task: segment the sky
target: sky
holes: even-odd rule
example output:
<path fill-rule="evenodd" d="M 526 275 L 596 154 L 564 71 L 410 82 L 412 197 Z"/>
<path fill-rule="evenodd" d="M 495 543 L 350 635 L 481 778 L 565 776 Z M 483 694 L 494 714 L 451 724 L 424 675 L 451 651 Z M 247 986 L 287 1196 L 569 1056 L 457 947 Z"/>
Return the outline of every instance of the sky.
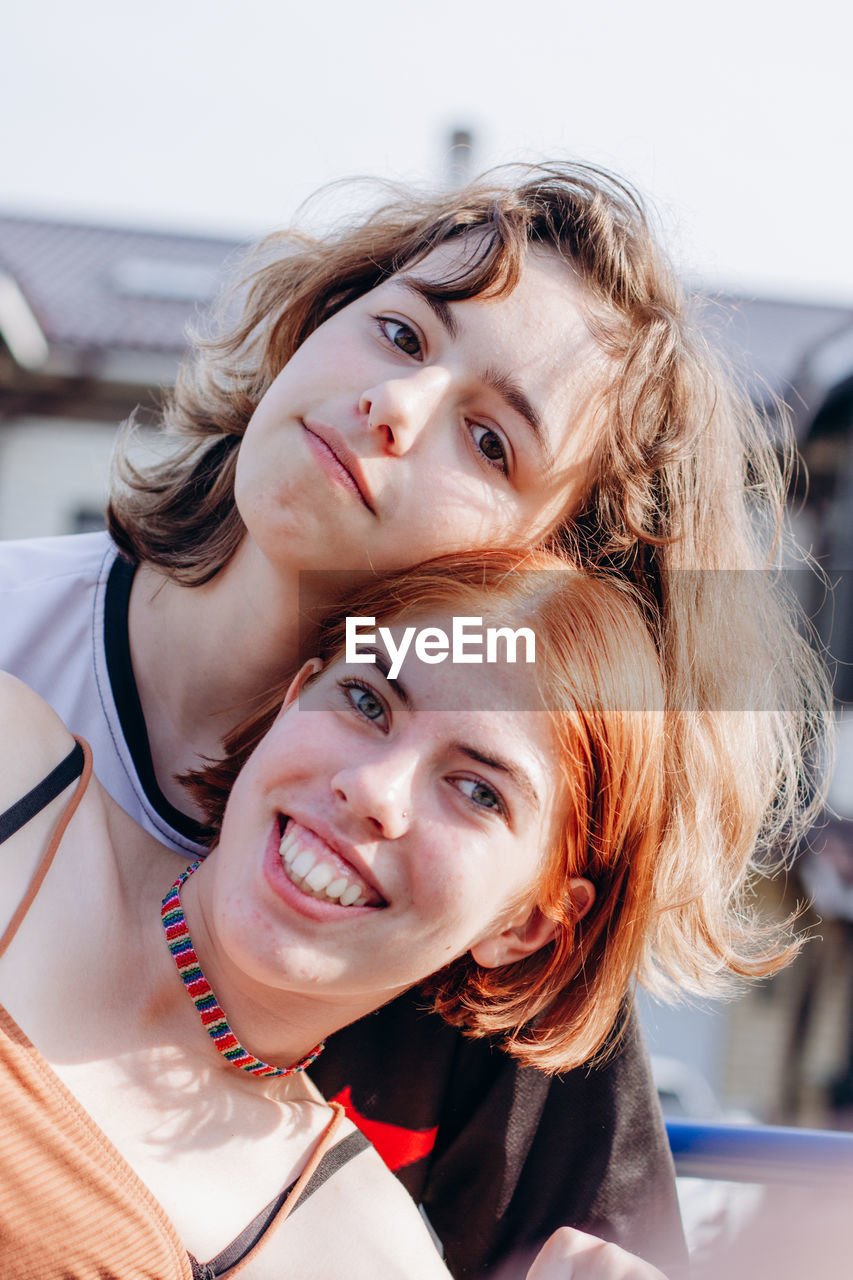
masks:
<path fill-rule="evenodd" d="M 130 226 L 254 235 L 293 221 L 300 206 L 317 187 L 351 175 L 371 175 L 429 185 L 448 180 L 448 138 L 456 126 L 473 130 L 475 170 L 511 160 L 579 159 L 602 165 L 630 179 L 650 201 L 675 262 L 687 281 L 754 294 L 853 305 L 853 74 L 853 8 L 839 0 L 714 0 L 612 0 L 602 3 L 442 0 L 416 5 L 377 0 L 290 3 L 286 0 L 151 0 L 126 6 L 111 0 L 29 0 L 7 7 L 0 63 L 0 209 Z M 325 196 L 314 221 L 340 216 L 348 198 L 340 188 Z"/>

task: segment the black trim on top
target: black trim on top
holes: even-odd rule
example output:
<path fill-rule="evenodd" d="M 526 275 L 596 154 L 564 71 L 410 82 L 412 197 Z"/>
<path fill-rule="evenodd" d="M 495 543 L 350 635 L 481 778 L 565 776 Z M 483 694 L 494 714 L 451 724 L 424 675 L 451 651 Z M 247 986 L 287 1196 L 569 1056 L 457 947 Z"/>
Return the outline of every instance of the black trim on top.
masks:
<path fill-rule="evenodd" d="M 295 1183 L 291 1183 L 287 1188 L 276 1196 L 228 1246 L 207 1263 L 200 1263 L 192 1254 L 188 1254 L 193 1270 L 193 1280 L 216 1280 L 241 1261 L 252 1251 L 263 1236 L 283 1206 Z M 293 1207 L 294 1212 L 312 1194 L 352 1158 L 371 1145 L 367 1138 L 356 1129 L 324 1153 L 317 1167 Z"/>
<path fill-rule="evenodd" d="M 79 742 L 75 742 L 74 746 L 67 756 L 44 778 L 27 793 L 0 815 L 0 843 L 6 840 L 43 809 L 69 785 L 79 777 L 83 770 L 85 757 L 83 749 Z"/>
<path fill-rule="evenodd" d="M 212 830 L 175 807 L 161 791 L 155 775 L 147 732 L 132 667 L 128 626 L 128 614 L 130 593 L 137 565 L 119 554 L 110 570 L 106 588 L 104 614 L 104 641 L 108 676 L 123 734 L 145 795 L 159 816 L 175 830 L 188 839 L 199 844 L 208 844 L 213 836 Z"/>
<path fill-rule="evenodd" d="M 334 1174 L 350 1160 L 362 1151 L 370 1148 L 371 1143 L 361 1131 L 356 1129 L 338 1142 L 326 1152 L 299 1197 L 294 1209 L 298 1208 Z"/>

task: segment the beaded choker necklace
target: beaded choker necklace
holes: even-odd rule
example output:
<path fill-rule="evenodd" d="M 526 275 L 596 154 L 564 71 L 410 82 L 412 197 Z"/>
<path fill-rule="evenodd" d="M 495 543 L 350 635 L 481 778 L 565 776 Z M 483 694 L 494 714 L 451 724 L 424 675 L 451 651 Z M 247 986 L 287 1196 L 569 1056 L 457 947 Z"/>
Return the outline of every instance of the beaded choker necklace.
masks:
<path fill-rule="evenodd" d="M 326 1042 L 321 1042 L 302 1060 L 290 1067 L 278 1067 L 263 1062 L 244 1049 L 232 1031 L 214 993 L 201 970 L 186 923 L 180 896 L 181 889 L 200 864 L 200 859 L 186 869 L 177 879 L 162 902 L 161 915 L 167 943 L 185 987 L 200 1016 L 202 1024 L 219 1052 L 230 1064 L 255 1076 L 270 1077 L 286 1077 L 304 1070 L 319 1056 Z"/>

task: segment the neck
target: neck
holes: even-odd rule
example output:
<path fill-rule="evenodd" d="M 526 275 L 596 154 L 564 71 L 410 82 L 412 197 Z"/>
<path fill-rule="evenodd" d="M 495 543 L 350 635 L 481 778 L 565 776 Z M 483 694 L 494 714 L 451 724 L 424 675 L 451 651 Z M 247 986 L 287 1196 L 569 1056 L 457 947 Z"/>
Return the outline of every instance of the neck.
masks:
<path fill-rule="evenodd" d="M 174 870 L 175 858 L 107 797 L 93 778 L 75 817 L 75 839 L 64 842 L 29 913 L 39 941 L 36 951 L 20 948 L 21 970 L 15 972 L 16 999 L 24 1010 L 25 1026 L 49 1061 L 70 1063 L 104 1059 L 134 1050 L 153 1035 L 151 1011 L 178 1004 L 173 975 L 156 926 L 157 890 Z"/>
<path fill-rule="evenodd" d="M 163 793 L 180 809 L 189 811 L 189 800 L 174 775 L 199 766 L 202 758 L 222 755 L 221 739 L 252 712 L 257 697 L 289 679 L 297 667 L 299 652 L 299 583 L 296 571 L 290 580 L 271 568 L 247 537 L 230 563 L 211 582 L 198 587 L 181 587 L 152 566 L 143 564 L 137 573 L 131 594 L 128 622 L 133 669 L 148 734 L 154 770 Z"/>
<path fill-rule="evenodd" d="M 306 995 L 285 987 L 266 986 L 235 966 L 221 946 L 217 945 L 210 927 L 210 882 L 215 875 L 216 850 L 208 859 L 178 878 L 177 885 L 165 896 L 161 917 L 172 958 L 184 984 L 188 1010 L 193 1008 L 199 1020 L 198 1030 L 207 1034 L 214 1054 L 219 1054 L 219 1065 L 262 1079 L 277 1076 L 279 1068 L 292 1068 L 281 1073 L 286 1077 L 311 1066 L 328 1036 L 376 1008 L 376 1001 L 366 997 L 355 1003 L 350 999 L 324 1000 L 321 988 Z"/>
<path fill-rule="evenodd" d="M 276 1096 L 300 1096 L 301 1077 L 253 1077 L 230 1064 L 214 1047 L 180 978 L 165 941 L 160 905 L 176 876 L 176 856 L 143 830 L 103 792 L 93 779 L 74 824 L 79 837 L 62 847 L 27 917 L 30 929 L 17 936 L 3 966 L 3 1001 L 42 1054 L 55 1066 L 73 1071 L 85 1064 L 109 1061 L 125 1063 L 131 1085 L 148 1082 L 168 1095 L 167 1081 L 179 1082 L 182 1106 L 192 1079 L 208 1090 L 216 1083 L 254 1093 L 276 1090 Z M 221 984 L 209 974 L 227 1018 L 236 1017 L 235 1031 L 263 1060 L 286 1066 L 300 1061 L 339 1021 L 321 1016 L 320 1002 L 297 1009 L 286 992 L 267 993 L 241 978 Z M 193 943 L 199 935 L 202 969 L 216 948 L 207 942 L 203 904 L 188 919 Z M 244 986 L 248 998 L 245 1013 L 240 1004 Z"/>
<path fill-rule="evenodd" d="M 158 1062 L 221 1074 L 231 1086 L 257 1090 L 286 1087 L 289 1078 L 247 1073 L 226 1059 L 214 1045 L 169 950 L 162 917 L 162 903 L 176 877 L 174 855 L 142 831 L 117 806 L 110 806 L 110 846 L 112 850 L 101 919 L 112 917 L 111 941 L 107 947 L 106 933 L 96 941 L 98 966 L 91 983 L 104 987 L 94 1005 L 108 1016 L 106 1035 L 118 1034 L 127 1046 L 155 1052 Z M 215 947 L 208 943 L 204 894 L 193 893 L 198 881 L 214 871 L 216 851 L 182 887 L 180 895 L 191 942 L 225 1017 L 244 1046 L 264 1062 L 287 1066 L 301 1062 L 330 1031 L 349 1019 L 336 1022 L 315 998 L 303 1007 L 280 990 L 269 992 L 241 976 L 229 982 L 226 970 L 214 963 Z M 104 950 L 118 960 L 114 966 L 103 965 Z M 128 1008 L 135 1010 L 129 1020 Z"/>

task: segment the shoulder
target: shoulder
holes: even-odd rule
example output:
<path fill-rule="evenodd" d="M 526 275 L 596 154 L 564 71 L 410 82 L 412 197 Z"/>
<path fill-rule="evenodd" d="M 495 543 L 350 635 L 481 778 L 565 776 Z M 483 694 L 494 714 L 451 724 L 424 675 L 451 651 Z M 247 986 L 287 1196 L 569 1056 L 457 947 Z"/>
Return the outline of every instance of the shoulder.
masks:
<path fill-rule="evenodd" d="M 371 1147 L 361 1155 L 361 1168 L 352 1169 L 353 1190 L 359 1197 L 351 1196 L 346 1214 L 352 1239 L 359 1229 L 363 1236 L 360 1262 L 365 1275 L 380 1275 L 390 1280 L 438 1280 L 449 1275 L 442 1261 L 436 1244 L 415 1203 L 375 1150 Z"/>
<path fill-rule="evenodd" d="M 87 534 L 4 541 L 0 539 L 0 591 L 24 594 L 42 593 L 47 582 L 61 584 L 88 578 L 96 580 L 106 557 L 112 560 L 118 552 L 108 534 L 104 531 Z"/>
<path fill-rule="evenodd" d="M 449 1280 L 449 1274 L 415 1204 L 372 1146 L 368 1146 L 334 1172 L 309 1199 L 298 1206 L 282 1229 L 280 1244 L 285 1250 L 291 1266 L 299 1258 L 299 1274 L 306 1280 L 326 1280 L 329 1275 L 347 1275 L 348 1280 L 374 1280 L 377 1275 L 386 1280 Z M 355 1129 L 348 1120 L 343 1127 L 343 1139 Z M 329 1222 L 334 1222 L 334 1231 L 329 1231 Z"/>
<path fill-rule="evenodd" d="M 72 748 L 74 739 L 59 717 L 44 700 L 18 679 L 5 672 L 0 672 L 0 812 L 11 806 L 57 766 Z"/>
<path fill-rule="evenodd" d="M 89 734 L 100 709 L 96 683 L 95 656 L 98 646 L 99 600 L 118 552 L 106 533 L 0 543 L 0 668 L 13 672 L 60 709 L 68 724 Z"/>

